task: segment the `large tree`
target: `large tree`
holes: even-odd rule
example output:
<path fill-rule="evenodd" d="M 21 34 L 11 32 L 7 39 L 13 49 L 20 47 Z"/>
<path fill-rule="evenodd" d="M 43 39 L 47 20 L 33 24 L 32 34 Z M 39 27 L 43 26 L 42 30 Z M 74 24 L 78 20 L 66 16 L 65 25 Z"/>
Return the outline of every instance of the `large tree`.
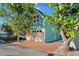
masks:
<path fill-rule="evenodd" d="M 69 41 L 73 40 L 75 37 L 77 30 L 76 28 L 79 26 L 77 26 L 79 21 L 79 4 L 77 3 L 60 3 L 62 4 L 56 3 L 50 3 L 47 5 L 51 8 L 53 8 L 52 11 L 52 16 L 45 15 L 45 17 L 46 23 L 50 23 L 54 25 L 55 25 L 54 31 L 56 31 L 60 32 L 61 36 L 63 40 L 63 48 L 66 50 L 64 51 L 68 50 L 68 45 Z"/>
<path fill-rule="evenodd" d="M 19 30 L 25 30 L 30 29 L 32 23 L 33 17 L 33 13 L 36 12 L 34 6 L 34 4 L 26 3 L 28 4 L 22 3 L 17 3 L 5 4 L 5 3 L 1 5 L 5 8 L 3 9 L 4 8 L 0 8 L 0 16 L 4 17 L 8 22 L 8 23 L 17 34 Z"/>

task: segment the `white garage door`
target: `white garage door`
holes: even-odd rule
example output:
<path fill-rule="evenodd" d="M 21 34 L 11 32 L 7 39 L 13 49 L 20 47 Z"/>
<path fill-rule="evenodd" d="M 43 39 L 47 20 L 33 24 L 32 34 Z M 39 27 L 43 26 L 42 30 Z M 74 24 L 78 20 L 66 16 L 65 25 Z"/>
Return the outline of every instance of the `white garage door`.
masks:
<path fill-rule="evenodd" d="M 37 42 L 43 42 L 44 36 L 44 31 L 43 33 L 42 29 L 36 29 L 34 30 L 33 31 L 33 40 Z"/>

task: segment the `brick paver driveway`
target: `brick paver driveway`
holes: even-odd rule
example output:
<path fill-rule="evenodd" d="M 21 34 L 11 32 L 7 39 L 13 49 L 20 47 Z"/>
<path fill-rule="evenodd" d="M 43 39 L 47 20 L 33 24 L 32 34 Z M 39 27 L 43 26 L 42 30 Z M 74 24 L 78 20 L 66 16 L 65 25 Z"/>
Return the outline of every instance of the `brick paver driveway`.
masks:
<path fill-rule="evenodd" d="M 39 50 L 36 50 L 29 48 L 26 47 L 26 48 L 12 44 L 3 44 L 1 45 L 0 46 L 0 56 L 46 56 L 47 54 L 48 53 L 37 51 Z"/>
<path fill-rule="evenodd" d="M 50 53 L 55 51 L 57 49 L 62 45 L 62 42 L 60 41 L 58 41 L 50 43 L 44 43 L 40 42 L 28 41 L 22 41 L 20 42 L 15 42 L 14 44 L 24 47 L 28 47 L 34 49 L 45 52 L 49 52 L 47 53 L 51 52 Z"/>

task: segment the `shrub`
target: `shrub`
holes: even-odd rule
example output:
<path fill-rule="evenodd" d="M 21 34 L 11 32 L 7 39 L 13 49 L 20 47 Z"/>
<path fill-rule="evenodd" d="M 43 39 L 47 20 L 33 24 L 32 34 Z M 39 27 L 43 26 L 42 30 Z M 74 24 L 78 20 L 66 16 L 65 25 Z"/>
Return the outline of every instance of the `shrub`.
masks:
<path fill-rule="evenodd" d="M 9 38 L 7 37 L 0 37 L 0 39 L 5 41 L 9 41 Z"/>

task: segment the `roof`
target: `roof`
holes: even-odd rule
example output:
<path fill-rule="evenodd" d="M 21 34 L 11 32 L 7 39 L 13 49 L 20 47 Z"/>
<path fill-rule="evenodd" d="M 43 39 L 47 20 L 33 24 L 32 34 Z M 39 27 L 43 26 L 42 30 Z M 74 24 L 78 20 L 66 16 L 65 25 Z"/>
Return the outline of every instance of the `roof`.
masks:
<path fill-rule="evenodd" d="M 44 13 L 39 10 L 35 8 L 38 13 L 44 17 Z"/>

